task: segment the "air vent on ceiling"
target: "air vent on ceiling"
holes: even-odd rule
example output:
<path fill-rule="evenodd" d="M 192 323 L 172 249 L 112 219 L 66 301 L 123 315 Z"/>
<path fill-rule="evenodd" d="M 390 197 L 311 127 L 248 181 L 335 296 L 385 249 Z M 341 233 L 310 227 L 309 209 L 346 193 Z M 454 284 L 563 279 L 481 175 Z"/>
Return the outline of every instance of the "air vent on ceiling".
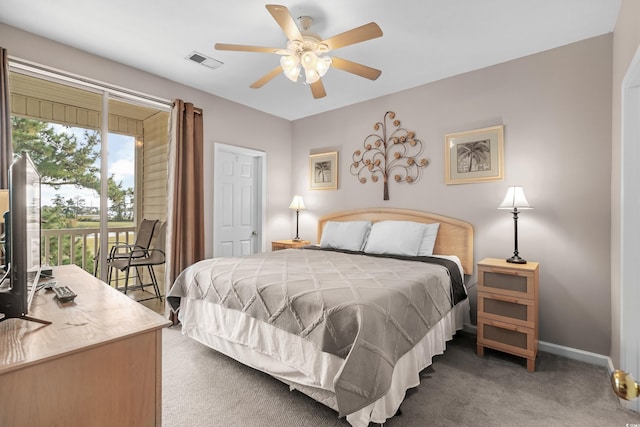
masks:
<path fill-rule="evenodd" d="M 187 59 L 208 67 L 212 69 L 216 69 L 220 67 L 223 63 L 219 61 L 200 53 L 193 51 L 187 58 Z"/>

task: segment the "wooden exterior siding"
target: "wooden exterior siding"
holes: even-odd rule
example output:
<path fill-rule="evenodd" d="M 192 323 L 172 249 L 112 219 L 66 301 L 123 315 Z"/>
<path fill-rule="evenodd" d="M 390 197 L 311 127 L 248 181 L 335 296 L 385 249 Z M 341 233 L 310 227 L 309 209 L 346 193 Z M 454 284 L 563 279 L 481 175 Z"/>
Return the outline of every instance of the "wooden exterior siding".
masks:
<path fill-rule="evenodd" d="M 139 210 L 138 222 L 143 218 L 166 221 L 167 217 L 168 156 L 168 130 L 169 112 L 159 112 L 144 121 L 144 138 L 141 149 L 137 152 L 140 170 L 139 168 L 137 187 L 139 191 L 136 202 Z M 164 281 L 165 267 L 162 265 L 154 267 L 160 289 L 164 295 Z M 145 273 L 145 280 L 149 279 Z"/>
<path fill-rule="evenodd" d="M 169 115 L 165 112 L 160 112 L 144 121 L 144 138 L 142 154 L 142 176 L 140 204 L 144 218 L 166 221 L 167 208 L 167 185 L 168 163 L 168 123 Z"/>

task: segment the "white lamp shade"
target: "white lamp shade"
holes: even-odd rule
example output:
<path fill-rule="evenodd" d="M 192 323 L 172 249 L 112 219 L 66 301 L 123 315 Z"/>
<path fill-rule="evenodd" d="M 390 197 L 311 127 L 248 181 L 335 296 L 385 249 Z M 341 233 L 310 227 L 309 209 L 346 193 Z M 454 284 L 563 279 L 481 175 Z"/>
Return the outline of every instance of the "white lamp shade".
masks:
<path fill-rule="evenodd" d="M 316 62 L 316 70 L 321 77 L 324 76 L 330 67 L 332 63 L 332 61 L 330 57 L 325 57 L 319 56 Z"/>
<path fill-rule="evenodd" d="M 289 207 L 289 209 L 298 210 L 302 210 L 306 209 L 303 200 L 301 196 L 295 195 Z"/>
<path fill-rule="evenodd" d="M 305 70 L 314 69 L 316 68 L 316 63 L 318 58 L 316 54 L 315 53 L 311 51 L 307 51 L 302 54 L 300 58 L 300 62 L 305 69 Z"/>
<path fill-rule="evenodd" d="M 316 82 L 320 79 L 320 75 L 318 73 L 315 69 L 307 68 L 305 68 L 305 80 L 307 84 L 312 84 Z"/>
<path fill-rule="evenodd" d="M 504 199 L 497 209 L 511 209 L 515 208 L 522 209 L 533 209 L 529 204 L 524 194 L 523 187 L 519 186 L 515 186 L 513 187 L 509 187 L 506 194 Z"/>
<path fill-rule="evenodd" d="M 299 60 L 297 56 L 293 55 L 290 55 L 281 57 L 280 62 L 285 74 L 287 78 L 294 82 L 297 82 L 301 69 Z"/>
<path fill-rule="evenodd" d="M 285 69 L 284 73 L 286 77 L 290 80 L 294 82 L 297 82 L 300 75 L 301 68 L 300 65 L 296 65 L 296 66 L 290 69 Z"/>
<path fill-rule="evenodd" d="M 4 223 L 4 213 L 8 211 L 9 209 L 9 190 L 7 189 L 0 189 L 0 223 Z"/>

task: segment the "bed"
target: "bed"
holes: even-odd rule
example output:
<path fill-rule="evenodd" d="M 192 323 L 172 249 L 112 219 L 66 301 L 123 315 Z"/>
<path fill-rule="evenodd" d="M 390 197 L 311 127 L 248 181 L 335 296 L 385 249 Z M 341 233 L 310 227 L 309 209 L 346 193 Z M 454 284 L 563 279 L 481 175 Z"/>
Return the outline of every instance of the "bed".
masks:
<path fill-rule="evenodd" d="M 302 248 L 290 249 L 238 258 L 213 258 L 196 263 L 180 273 L 167 296 L 173 310 L 178 311 L 183 333 L 196 340 L 251 367 L 265 372 L 335 410 L 353 426 L 367 426 L 370 422 L 382 423 L 396 414 L 408 389 L 419 385 L 419 372 L 431 364 L 433 356 L 444 352 L 447 341 L 470 320 L 464 277 L 473 273 L 473 227 L 468 223 L 454 218 L 406 209 L 376 208 L 346 211 L 324 216 L 318 221 L 318 244 Z"/>

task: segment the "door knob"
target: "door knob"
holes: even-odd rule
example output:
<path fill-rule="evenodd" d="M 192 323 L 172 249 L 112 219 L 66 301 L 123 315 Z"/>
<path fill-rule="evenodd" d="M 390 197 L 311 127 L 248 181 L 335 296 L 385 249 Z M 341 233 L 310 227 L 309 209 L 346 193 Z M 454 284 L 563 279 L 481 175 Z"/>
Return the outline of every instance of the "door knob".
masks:
<path fill-rule="evenodd" d="M 611 381 L 612 387 L 616 395 L 621 398 L 627 400 L 631 400 L 637 398 L 640 393 L 640 385 L 634 380 L 633 376 L 623 371 L 619 370 L 615 370 L 611 376 Z"/>

